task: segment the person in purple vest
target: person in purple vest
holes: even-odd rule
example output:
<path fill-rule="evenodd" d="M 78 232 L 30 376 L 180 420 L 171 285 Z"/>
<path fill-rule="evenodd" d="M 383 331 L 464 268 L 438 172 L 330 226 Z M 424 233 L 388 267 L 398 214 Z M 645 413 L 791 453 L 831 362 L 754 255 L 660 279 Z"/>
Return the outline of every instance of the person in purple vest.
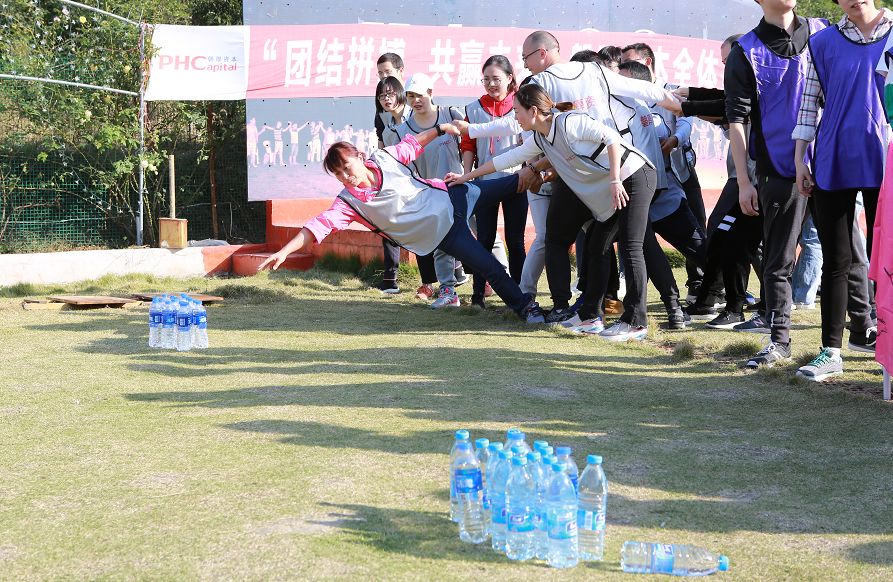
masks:
<path fill-rule="evenodd" d="M 888 130 L 883 98 L 884 79 L 876 70 L 893 23 L 893 11 L 876 9 L 874 0 L 837 0 L 846 13 L 837 24 L 814 35 L 809 42 L 811 59 L 796 126 L 791 137 L 797 141 L 795 155 L 797 186 L 803 195 L 812 199 L 814 217 L 824 257 L 822 280 L 822 347 L 815 359 L 798 370 L 798 376 L 816 382 L 843 373 L 843 365 L 840 353 L 848 299 L 853 289 L 848 285 L 854 261 L 853 240 L 854 219 L 857 192 L 862 191 L 868 229 L 868 253 L 870 257 L 875 211 L 884 170 Z M 876 323 L 871 320 L 870 308 L 866 308 L 862 317 L 851 322 L 849 349 L 873 353 L 877 334 Z M 812 174 L 802 155 L 814 140 L 815 148 Z M 868 287 L 865 265 L 857 265 L 861 275 L 859 283 L 865 291 Z M 823 102 L 821 122 L 816 121 Z"/>
<path fill-rule="evenodd" d="M 807 46 L 810 35 L 828 26 L 826 21 L 801 17 L 795 14 L 796 0 L 757 0 L 765 14 L 759 24 L 735 43 L 728 57 L 725 70 L 726 113 L 729 124 L 730 147 L 737 175 L 741 211 L 748 216 L 763 216 L 764 261 L 763 284 L 766 308 L 765 318 L 758 315 L 735 329 L 770 334 L 770 343 L 745 363 L 747 368 L 754 369 L 790 360 L 790 317 L 792 301 L 790 278 L 794 262 L 796 246 L 806 209 L 806 200 L 799 195 L 795 186 L 794 142 L 789 138 L 797 120 L 797 110 L 805 83 L 808 60 Z M 756 162 L 757 188 L 748 178 L 747 151 Z M 750 119 L 750 136 L 745 135 L 745 124 Z"/>

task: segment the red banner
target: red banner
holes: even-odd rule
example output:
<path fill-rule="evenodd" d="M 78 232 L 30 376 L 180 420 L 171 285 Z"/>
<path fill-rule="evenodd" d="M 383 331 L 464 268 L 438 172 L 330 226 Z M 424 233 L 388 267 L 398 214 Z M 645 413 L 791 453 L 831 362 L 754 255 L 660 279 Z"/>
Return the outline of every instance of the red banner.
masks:
<path fill-rule="evenodd" d="M 338 25 L 250 26 L 249 84 L 247 95 L 249 99 L 282 98 L 372 96 L 378 80 L 375 60 L 384 52 L 401 54 L 406 65 L 406 75 L 418 72 L 428 73 L 435 81 L 435 94 L 443 96 L 473 96 L 481 93 L 480 80 L 482 63 L 491 55 L 501 54 L 511 58 L 519 80 L 529 73 L 522 64 L 522 41 L 534 30 L 516 28 L 411 26 L 375 24 Z M 605 45 L 625 46 L 635 42 L 646 42 L 656 53 L 655 71 L 659 79 L 685 86 L 721 87 L 722 66 L 719 41 L 640 33 L 608 33 L 584 30 L 556 32 L 562 55 L 569 59 L 577 50 L 588 49 L 596 50 Z"/>

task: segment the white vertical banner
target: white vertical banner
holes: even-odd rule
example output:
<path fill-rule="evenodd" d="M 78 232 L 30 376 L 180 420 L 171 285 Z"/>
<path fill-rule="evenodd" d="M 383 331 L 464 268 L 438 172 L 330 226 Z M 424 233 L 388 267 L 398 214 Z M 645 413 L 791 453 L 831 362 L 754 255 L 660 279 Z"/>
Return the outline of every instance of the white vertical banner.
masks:
<path fill-rule="evenodd" d="M 154 25 L 152 39 L 153 54 L 150 63 L 146 100 L 245 100 L 248 82 L 249 26 L 215 26 L 211 27 L 168 25 Z"/>

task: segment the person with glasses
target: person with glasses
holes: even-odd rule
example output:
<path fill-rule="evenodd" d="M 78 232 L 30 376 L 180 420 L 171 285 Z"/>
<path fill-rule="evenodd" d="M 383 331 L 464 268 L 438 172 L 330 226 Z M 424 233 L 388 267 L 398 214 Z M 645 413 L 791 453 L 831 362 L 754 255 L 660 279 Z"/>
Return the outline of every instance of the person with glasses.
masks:
<path fill-rule="evenodd" d="M 465 106 L 466 121 L 472 124 L 484 123 L 512 114 L 513 97 L 517 87 L 511 62 L 504 55 L 493 55 L 486 60 L 482 67 L 482 83 L 486 92 L 483 96 Z M 514 197 L 503 202 L 502 207 L 509 263 L 508 268 L 514 282 L 520 282 L 526 255 L 524 239 L 528 209 L 527 200 L 523 197 Z M 518 134 L 475 139 L 463 137 L 460 146 L 464 171 L 468 172 L 475 166 L 479 167 L 497 155 L 515 147 L 519 144 Z M 485 248 L 492 249 L 497 239 L 498 207 L 493 207 L 476 213 L 478 239 Z M 480 274 L 475 273 L 472 304 L 483 308 L 486 282 Z M 491 179 L 515 173 L 513 168 L 487 177 Z"/>

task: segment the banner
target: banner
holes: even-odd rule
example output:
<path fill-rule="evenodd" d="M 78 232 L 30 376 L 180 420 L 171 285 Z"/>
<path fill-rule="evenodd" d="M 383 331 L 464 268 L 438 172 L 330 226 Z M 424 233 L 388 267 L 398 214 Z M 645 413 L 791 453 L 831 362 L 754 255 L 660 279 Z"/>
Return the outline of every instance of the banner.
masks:
<path fill-rule="evenodd" d="M 337 24 L 321 26 L 252 26 L 248 99 L 279 98 L 371 96 L 377 83 L 376 62 L 379 55 L 389 51 L 400 54 L 406 64 L 406 75 L 418 72 L 428 73 L 435 81 L 435 95 L 454 97 L 477 96 L 480 91 L 481 66 L 490 55 L 506 55 L 512 61 L 519 80 L 529 74 L 522 61 L 522 42 L 535 29 L 443 26 L 409 26 L 374 24 Z M 555 32 L 566 60 L 581 49 L 597 50 L 606 45 L 625 46 L 635 42 L 645 42 L 653 48 L 656 56 L 655 71 L 658 78 L 684 86 L 721 87 L 722 66 L 719 41 L 640 33 L 610 33 L 583 30 Z"/>
<path fill-rule="evenodd" d="M 146 100 L 245 100 L 248 81 L 248 54 L 249 26 L 224 26 L 202 27 L 171 25 L 154 25 L 152 44 L 156 51 L 150 63 Z"/>

